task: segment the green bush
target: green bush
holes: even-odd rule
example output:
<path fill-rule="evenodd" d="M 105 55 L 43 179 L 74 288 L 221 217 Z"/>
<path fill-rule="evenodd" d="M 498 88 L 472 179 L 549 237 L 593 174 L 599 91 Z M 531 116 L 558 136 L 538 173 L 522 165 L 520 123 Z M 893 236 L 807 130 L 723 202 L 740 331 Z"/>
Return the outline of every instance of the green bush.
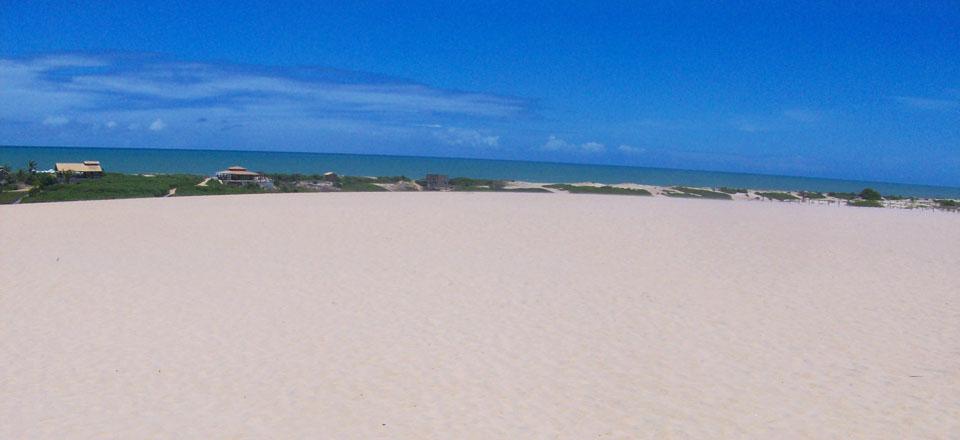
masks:
<path fill-rule="evenodd" d="M 477 179 L 462 177 L 456 177 L 448 180 L 454 191 L 499 191 L 504 189 L 507 183 L 506 181 L 489 179 Z"/>
<path fill-rule="evenodd" d="M 838 199 L 851 200 L 856 198 L 857 196 L 856 194 L 847 192 L 828 192 L 827 195 Z"/>
<path fill-rule="evenodd" d="M 789 193 L 779 192 L 758 192 L 757 194 L 761 196 L 769 199 L 773 199 L 781 201 L 795 200 L 799 200 L 799 198 Z"/>
<path fill-rule="evenodd" d="M 739 193 L 748 194 L 748 189 L 738 188 L 720 187 L 718 190 L 725 193 L 730 194 L 735 194 Z"/>
<path fill-rule="evenodd" d="M 567 191 L 571 193 L 586 194 L 599 194 L 622 195 L 649 196 L 653 195 L 649 191 L 642 189 L 634 189 L 609 186 L 581 186 L 565 184 L 552 184 L 550 185 L 545 185 L 546 188 L 558 189 Z"/>
<path fill-rule="evenodd" d="M 881 193 L 871 188 L 865 188 L 860 192 L 858 196 L 862 199 L 867 200 L 877 201 L 878 200 L 882 200 L 882 197 Z"/>
<path fill-rule="evenodd" d="M 225 184 L 215 179 L 209 180 L 205 186 L 197 186 L 197 184 L 177 186 L 176 196 L 221 195 L 261 193 L 265 191 L 259 185 L 252 183 L 240 185 Z"/>
<path fill-rule="evenodd" d="M 719 200 L 732 200 L 732 197 L 726 193 L 702 189 L 686 187 L 674 187 L 666 191 L 663 194 L 669 197 L 688 198 L 714 199 Z"/>
<path fill-rule="evenodd" d="M 0 193 L 0 204 L 9 204 L 27 195 L 27 193 L 23 192 L 17 192 L 5 191 Z"/>
<path fill-rule="evenodd" d="M 956 200 L 946 199 L 938 199 L 934 201 L 941 207 L 948 208 L 960 207 L 960 203 Z"/>
<path fill-rule="evenodd" d="M 817 192 L 813 192 L 801 191 L 800 193 L 801 197 L 809 199 L 822 199 L 826 197 L 823 193 Z"/>
<path fill-rule="evenodd" d="M 110 173 L 100 178 L 83 179 L 74 181 L 74 183 L 57 183 L 44 186 L 39 185 L 30 191 L 30 197 L 24 199 L 22 203 L 107 199 L 158 197 L 166 195 L 171 188 L 187 188 L 195 185 L 201 181 L 203 177 L 188 175 L 161 175 L 153 176 L 129 175 Z"/>
<path fill-rule="evenodd" d="M 852 200 L 847 202 L 848 206 L 861 207 L 874 207 L 879 208 L 884 206 L 880 201 L 876 200 Z"/>

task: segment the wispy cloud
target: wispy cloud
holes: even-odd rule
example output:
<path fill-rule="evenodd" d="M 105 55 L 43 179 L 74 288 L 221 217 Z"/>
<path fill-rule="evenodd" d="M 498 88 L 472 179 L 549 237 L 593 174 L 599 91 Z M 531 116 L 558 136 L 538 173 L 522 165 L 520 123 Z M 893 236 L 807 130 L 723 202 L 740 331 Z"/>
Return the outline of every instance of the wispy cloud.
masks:
<path fill-rule="evenodd" d="M 451 127 L 443 130 L 439 130 L 434 133 L 435 137 L 445 144 L 449 145 L 492 148 L 495 148 L 499 146 L 500 137 L 479 131 L 480 130 Z"/>
<path fill-rule="evenodd" d="M 900 103 L 909 107 L 922 110 L 948 110 L 960 107 L 960 101 L 947 99 L 939 99 L 919 97 L 903 96 L 895 96 L 894 99 Z"/>
<path fill-rule="evenodd" d="M 166 124 L 160 119 L 156 119 L 150 124 L 149 129 L 153 131 L 160 131 L 166 128 Z"/>
<path fill-rule="evenodd" d="M 618 146 L 617 150 L 621 153 L 629 155 L 637 155 L 642 154 L 646 152 L 645 148 L 631 146 L 631 145 L 622 144 Z"/>
<path fill-rule="evenodd" d="M 606 148 L 604 144 L 597 142 L 589 142 L 578 144 L 568 142 L 554 135 L 550 135 L 547 141 L 540 148 L 541 150 L 557 152 L 595 154 L 606 152 Z"/>
<path fill-rule="evenodd" d="M 478 128 L 455 128 L 433 134 L 438 127 L 415 127 L 426 119 L 452 120 L 462 127 L 521 117 L 530 111 L 529 102 L 524 99 L 477 92 L 450 90 L 372 74 L 320 68 L 279 68 L 171 61 L 151 56 L 104 56 L 59 55 L 22 59 L 0 59 L 0 120 L 42 130 L 76 130 L 127 127 L 126 131 L 113 131 L 115 136 L 138 131 L 141 136 L 181 136 L 193 139 L 216 135 L 224 130 L 245 130 L 249 134 L 269 139 L 264 133 L 273 133 L 272 139 L 315 139 L 322 133 L 366 139 L 358 142 L 374 143 L 387 139 L 397 140 L 419 129 L 420 138 L 444 145 L 498 146 L 501 138 Z"/>

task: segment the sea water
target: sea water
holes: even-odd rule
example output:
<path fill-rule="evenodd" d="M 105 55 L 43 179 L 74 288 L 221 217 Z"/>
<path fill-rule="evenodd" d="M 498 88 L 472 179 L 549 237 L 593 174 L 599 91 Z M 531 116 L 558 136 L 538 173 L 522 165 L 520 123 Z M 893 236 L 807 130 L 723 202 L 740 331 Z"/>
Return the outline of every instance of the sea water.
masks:
<path fill-rule="evenodd" d="M 379 155 L 215 150 L 122 148 L 27 147 L 0 146 L 0 164 L 9 166 L 13 169 L 26 168 L 28 161 L 36 161 L 39 169 L 51 169 L 56 162 L 79 162 L 85 160 L 100 160 L 106 172 L 137 173 L 184 173 L 210 175 L 231 165 L 240 165 L 252 170 L 264 172 L 313 174 L 331 171 L 345 175 L 374 176 L 404 176 L 418 179 L 428 173 L 477 178 L 506 179 L 555 183 L 594 182 L 610 184 L 633 183 L 668 186 L 726 187 L 758 189 L 857 192 L 868 186 L 890 195 L 944 198 L 960 198 L 960 188 L 935 186 L 804 177 L 638 167 L 477 159 Z"/>

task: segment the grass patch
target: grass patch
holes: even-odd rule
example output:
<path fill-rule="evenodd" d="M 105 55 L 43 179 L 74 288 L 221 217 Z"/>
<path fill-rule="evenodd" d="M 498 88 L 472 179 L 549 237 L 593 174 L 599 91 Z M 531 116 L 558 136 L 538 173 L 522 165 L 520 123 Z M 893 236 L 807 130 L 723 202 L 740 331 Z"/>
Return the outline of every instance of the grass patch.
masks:
<path fill-rule="evenodd" d="M 449 180 L 450 185 L 454 191 L 500 191 L 504 189 L 507 183 L 507 181 L 490 179 L 477 179 L 462 177 L 456 177 Z"/>
<path fill-rule="evenodd" d="M 757 194 L 765 198 L 781 201 L 795 200 L 799 200 L 799 198 L 790 193 L 780 192 L 758 192 Z"/>
<path fill-rule="evenodd" d="M 100 178 L 83 180 L 74 183 L 54 184 L 31 190 L 29 197 L 24 199 L 23 203 L 111 199 L 159 197 L 166 195 L 171 188 L 184 188 L 193 186 L 202 181 L 202 177 L 191 175 L 159 175 L 150 177 L 139 175 L 129 175 L 110 173 Z"/>
<path fill-rule="evenodd" d="M 27 196 L 28 192 L 19 192 L 5 191 L 0 193 L 0 204 L 10 204 L 23 197 Z"/>
<path fill-rule="evenodd" d="M 205 186 L 190 185 L 182 186 L 178 186 L 175 196 L 223 195 L 236 194 L 243 194 L 260 193 L 265 191 L 258 185 L 253 183 L 245 185 L 240 185 L 224 184 L 217 180 L 209 180 Z"/>
<path fill-rule="evenodd" d="M 960 203 L 956 200 L 946 199 L 938 199 L 934 201 L 942 208 L 956 208 L 960 207 Z"/>
<path fill-rule="evenodd" d="M 848 200 L 852 200 L 856 198 L 857 198 L 857 194 L 848 192 L 828 192 L 827 195 L 838 199 Z"/>
<path fill-rule="evenodd" d="M 669 190 L 665 190 L 663 194 L 669 197 L 686 198 L 714 199 L 719 200 L 732 200 L 731 195 L 723 192 L 687 187 L 674 187 Z"/>
<path fill-rule="evenodd" d="M 801 197 L 808 199 L 823 199 L 827 197 L 824 194 L 819 192 L 815 192 L 801 191 L 800 193 Z"/>
<path fill-rule="evenodd" d="M 535 187 L 531 187 L 529 188 L 505 188 L 497 191 L 502 192 L 508 192 L 529 193 L 551 193 L 551 191 L 547 189 L 543 188 Z"/>
<path fill-rule="evenodd" d="M 376 183 L 384 183 L 378 181 L 378 178 L 351 176 L 341 176 L 335 185 L 342 191 L 347 192 L 380 192 L 387 191 L 386 189 L 375 184 Z"/>
<path fill-rule="evenodd" d="M 747 194 L 749 190 L 742 188 L 737 188 L 721 187 L 717 190 L 728 194 L 735 194 L 740 193 Z"/>
<path fill-rule="evenodd" d="M 852 200 L 847 202 L 848 206 L 861 207 L 869 207 L 882 208 L 883 204 L 877 200 Z"/>
<path fill-rule="evenodd" d="M 580 194 L 599 194 L 622 195 L 645 196 L 649 196 L 653 195 L 649 191 L 642 189 L 638 189 L 622 188 L 610 186 L 602 186 L 598 187 L 594 186 L 583 186 L 564 184 L 553 184 L 544 186 L 547 188 L 557 189 L 567 191 L 571 193 Z"/>

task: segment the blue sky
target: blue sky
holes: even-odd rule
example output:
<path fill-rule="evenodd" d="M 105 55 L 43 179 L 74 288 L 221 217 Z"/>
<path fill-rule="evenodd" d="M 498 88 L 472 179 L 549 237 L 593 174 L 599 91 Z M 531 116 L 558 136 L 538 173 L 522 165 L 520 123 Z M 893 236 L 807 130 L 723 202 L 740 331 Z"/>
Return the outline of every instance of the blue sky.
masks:
<path fill-rule="evenodd" d="M 423 155 L 561 161 L 815 176 L 960 186 L 960 4 L 956 2 L 602 2 L 491 2 L 459 3 L 393 2 L 60 2 L 0 2 L 0 144 L 212 148 Z"/>

